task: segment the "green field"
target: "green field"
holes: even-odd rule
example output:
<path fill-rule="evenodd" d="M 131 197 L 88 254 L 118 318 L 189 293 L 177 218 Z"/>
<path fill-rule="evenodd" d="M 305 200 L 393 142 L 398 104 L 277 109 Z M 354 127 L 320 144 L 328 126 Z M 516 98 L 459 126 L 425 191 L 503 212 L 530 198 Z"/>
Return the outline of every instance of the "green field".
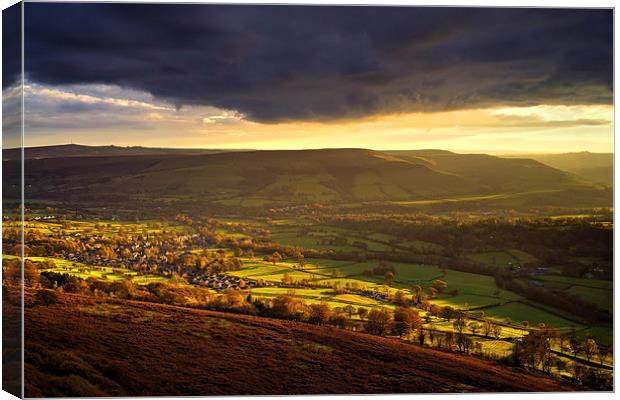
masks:
<path fill-rule="evenodd" d="M 613 325 L 595 325 L 583 330 L 579 332 L 580 335 L 585 336 L 591 333 L 595 338 L 597 342 L 605 344 L 613 344 L 614 337 L 613 330 Z"/>
<path fill-rule="evenodd" d="M 443 276 L 443 272 L 436 266 L 420 264 L 390 263 L 394 268 L 395 272 L 394 282 L 399 283 L 407 287 L 415 283 L 431 282 L 430 281 Z M 319 267 L 326 272 L 330 270 L 338 269 L 343 276 L 348 277 L 354 277 L 371 282 L 383 282 L 384 278 L 381 276 L 369 276 L 363 275 L 364 272 L 371 270 L 379 265 L 378 261 L 355 262 L 347 261 L 340 261 L 317 259 L 306 260 Z"/>
<path fill-rule="evenodd" d="M 307 248 L 322 249 L 332 249 L 337 251 L 350 252 L 360 250 L 348 245 L 322 244 L 320 243 L 321 237 L 326 235 L 317 235 L 313 236 L 305 234 L 301 234 L 295 230 L 288 230 L 284 231 L 272 232 L 272 238 L 281 244 L 282 244 Z"/>
<path fill-rule="evenodd" d="M 334 309 L 348 306 L 369 308 L 376 307 L 395 308 L 394 304 L 362 296 L 360 291 L 367 290 L 392 295 L 399 289 L 410 297 L 412 285 L 419 284 L 426 292 L 436 278 L 448 283 L 448 288 L 429 300 L 432 304 L 470 310 L 472 315 L 483 315 L 495 321 L 511 322 L 513 326 L 502 326 L 501 340 L 482 339 L 483 352 L 489 352 L 501 356 L 510 353 L 511 344 L 507 339 L 522 336 L 527 332 L 518 326 L 525 320 L 534 326 L 541 322 L 565 331 L 574 326 L 584 337 L 589 331 L 602 343 L 611 343 L 612 328 L 607 325 L 588 326 L 570 320 L 571 316 L 533 303 L 529 304 L 518 294 L 498 288 L 493 276 L 462 272 L 433 265 L 391 262 L 395 272 L 394 278 L 388 285 L 383 274 L 373 275 L 368 272 L 379 265 L 382 255 L 371 252 L 405 251 L 406 247 L 421 251 L 425 250 L 440 251 L 443 246 L 410 238 L 399 238 L 388 234 L 365 231 L 355 232 L 340 228 L 314 224 L 310 217 L 227 221 L 216 225 L 215 232 L 232 239 L 252 238 L 258 228 L 268 229 L 273 239 L 284 245 L 344 252 L 365 252 L 367 257 L 374 260 L 362 262 L 309 258 L 301 266 L 298 260 L 286 259 L 275 264 L 263 261 L 261 252 L 252 258 L 240 257 L 241 268 L 225 274 L 266 282 L 270 285 L 250 289 L 252 296 L 266 298 L 292 294 L 309 304 L 324 302 Z M 29 221 L 26 226 L 27 230 L 50 236 L 73 235 L 77 233 L 111 237 L 120 233 L 132 237 L 169 230 L 180 232 L 191 232 L 191 227 L 173 222 L 165 223 L 154 220 L 136 222 L 54 221 L 41 222 Z M 613 285 L 611 281 L 577 278 L 549 274 L 522 278 L 523 283 L 531 284 L 534 279 L 550 289 L 565 290 L 612 312 Z M 160 275 L 138 275 L 135 271 L 111 267 L 86 265 L 58 258 L 30 257 L 32 261 L 53 261 L 55 266 L 47 271 L 72 274 L 84 279 L 93 278 L 113 282 L 130 278 L 138 284 L 170 280 Z M 516 249 L 469 253 L 468 258 L 479 263 L 502 268 L 511 263 L 534 263 L 538 260 L 530 254 Z M 420 313 L 433 328 L 444 331 L 453 330 L 452 322 L 428 315 L 420 309 Z M 278 286 L 286 275 L 292 278 L 294 288 Z M 324 240 L 345 239 L 347 244 L 332 245 L 320 242 Z M 192 245 L 190 251 L 196 253 L 206 251 L 211 254 L 219 249 L 195 249 Z M 231 256 L 232 250 L 228 244 L 222 244 L 226 253 Z M 367 252 L 359 246 L 353 246 L 354 241 L 367 245 Z M 303 189 L 295 196 L 305 197 Z M 17 227 L 16 223 L 8 222 L 11 227 Z M 245 199 L 251 203 L 259 199 Z M 8 259 L 16 256 L 3 256 Z"/>
<path fill-rule="evenodd" d="M 263 261 L 255 260 L 242 259 L 243 265 L 242 269 L 235 271 L 230 271 L 229 274 L 232 275 L 255 280 L 261 279 L 267 281 L 276 282 L 280 282 L 285 275 L 289 275 L 295 280 L 301 280 L 306 279 L 310 280 L 318 278 L 316 274 L 305 272 L 295 268 L 298 264 L 292 263 L 282 262 L 275 265 Z"/>
<path fill-rule="evenodd" d="M 396 242 L 398 245 L 406 247 L 411 248 L 419 252 L 422 252 L 427 250 L 434 251 L 441 251 L 444 247 L 439 244 L 425 241 L 417 240 L 404 240 Z"/>
<path fill-rule="evenodd" d="M 508 318 L 515 324 L 520 324 L 524 321 L 528 321 L 531 327 L 540 323 L 557 328 L 568 328 L 572 326 L 579 328 L 583 328 L 583 326 L 541 309 L 533 307 L 529 305 L 518 302 L 512 302 L 503 305 L 484 309 L 485 315 L 492 318 L 502 321 L 507 322 Z"/>
<path fill-rule="evenodd" d="M 511 263 L 530 263 L 535 262 L 538 260 L 528 253 L 515 249 L 511 249 L 504 251 L 498 251 L 475 253 L 469 255 L 468 258 L 479 263 L 491 266 L 505 268 Z"/>
<path fill-rule="evenodd" d="M 495 285 L 495 280 L 492 276 L 482 275 L 470 273 L 451 270 L 447 270 L 446 275 L 441 279 L 448 283 L 448 291 L 454 289 L 458 290 L 459 294 L 464 294 L 482 296 L 486 296 L 506 301 L 517 300 L 521 297 L 513 292 L 500 289 Z"/>
<path fill-rule="evenodd" d="M 60 236 L 78 234 L 93 234 L 105 236 L 114 235 L 123 232 L 128 235 L 143 235 L 157 233 L 164 231 L 188 232 L 189 227 L 172 222 L 163 222 L 155 220 L 146 220 L 138 222 L 102 221 L 78 221 L 74 220 L 68 221 L 50 220 L 45 222 L 37 221 L 29 221 L 25 222 L 24 227 L 25 233 L 32 232 L 50 236 L 58 235 Z M 19 228 L 20 222 L 8 221 L 3 223 L 5 228 Z"/>
<path fill-rule="evenodd" d="M 290 294 L 303 299 L 309 304 L 321 302 L 325 302 L 332 307 L 343 307 L 350 305 L 357 307 L 365 307 L 369 308 L 378 306 L 392 308 L 392 305 L 379 302 L 373 299 L 357 295 L 349 294 L 343 294 L 337 295 L 330 289 L 295 289 L 276 287 L 262 287 L 252 289 L 251 292 L 253 296 L 270 298 Z"/>
<path fill-rule="evenodd" d="M 610 280 L 604 280 L 590 279 L 570 277 L 566 276 L 554 275 L 544 275 L 536 277 L 536 279 L 545 282 L 549 281 L 569 285 L 577 285 L 586 287 L 603 289 L 608 290 L 613 290 L 613 282 Z"/>
<path fill-rule="evenodd" d="M 447 297 L 440 296 L 432 300 L 432 303 L 441 306 L 450 306 L 457 309 L 466 308 L 473 308 L 484 307 L 498 304 L 506 300 L 499 299 L 494 297 L 471 294 L 459 294 L 459 295 Z"/>
<path fill-rule="evenodd" d="M 52 272 L 69 274 L 84 279 L 93 278 L 108 281 L 121 281 L 130 277 L 135 284 L 144 285 L 154 282 L 163 282 L 170 279 L 162 276 L 150 274 L 138 275 L 136 271 L 116 267 L 98 266 L 94 266 L 52 257 L 27 257 L 26 259 L 36 262 L 50 261 L 55 264 L 54 268 L 42 269 L 38 270 L 41 272 L 47 271 Z M 16 256 L 3 255 L 6 259 L 17 258 Z"/>
<path fill-rule="evenodd" d="M 568 293 L 576 295 L 597 305 L 603 309 L 612 312 L 613 310 L 613 291 L 606 289 L 601 289 L 575 285 L 568 289 Z"/>

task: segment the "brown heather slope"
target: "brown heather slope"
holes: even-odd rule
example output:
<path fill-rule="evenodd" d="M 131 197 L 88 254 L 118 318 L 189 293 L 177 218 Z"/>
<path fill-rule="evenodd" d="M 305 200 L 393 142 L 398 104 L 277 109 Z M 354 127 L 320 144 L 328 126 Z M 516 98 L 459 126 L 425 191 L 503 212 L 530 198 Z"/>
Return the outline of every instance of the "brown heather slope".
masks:
<path fill-rule="evenodd" d="M 360 393 L 519 391 L 560 391 L 576 389 L 565 384 L 474 358 L 427 349 L 395 340 L 331 328 L 283 321 L 136 302 L 118 301 L 100 303 L 96 298 L 62 294 L 58 303 L 51 306 L 29 306 L 25 312 L 26 334 L 26 397 L 52 396 L 189 395 Z"/>

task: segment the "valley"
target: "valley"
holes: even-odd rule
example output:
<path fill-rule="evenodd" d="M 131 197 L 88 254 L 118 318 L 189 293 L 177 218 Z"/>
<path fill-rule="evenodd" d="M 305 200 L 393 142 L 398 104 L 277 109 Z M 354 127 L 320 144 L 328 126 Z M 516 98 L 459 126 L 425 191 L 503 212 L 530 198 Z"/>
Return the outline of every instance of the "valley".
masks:
<path fill-rule="evenodd" d="M 369 337 L 389 337 L 421 351 L 433 351 L 541 374 L 571 385 L 606 389 L 613 364 L 612 210 L 605 199 L 609 189 L 533 161 L 435 151 L 385 152 L 346 149 L 293 152 L 223 152 L 207 154 L 139 154 L 53 157 L 27 160 L 27 207 L 24 222 L 26 282 L 34 310 L 56 312 L 57 304 L 88 303 L 88 314 L 112 323 L 127 313 L 134 315 L 134 302 L 181 307 L 189 313 L 206 310 L 300 324 L 311 330 L 329 328 L 358 335 L 363 342 Z M 9 289 L 21 254 L 19 212 L 6 197 L 3 228 L 5 287 Z M 104 378 L 88 376 L 96 381 L 66 383 L 70 389 L 98 393 Z M 154 393 L 187 393 L 180 389 L 152 389 Z M 338 392 L 337 386 L 326 385 L 315 393 Z M 85 307 L 69 308 L 64 311 L 84 316 Z M 530 344 L 542 340 L 547 344 L 544 351 Z M 4 160 L 5 170 L 11 171 L 16 161 Z M 138 321 L 161 313 L 153 309 Z M 133 393 L 121 384 L 117 393 Z M 460 391 L 459 387 L 447 385 L 446 391 Z M 260 388 L 246 393 L 269 393 Z M 476 177 L 475 170 L 490 170 Z M 477 390 L 475 384 L 462 390 Z"/>

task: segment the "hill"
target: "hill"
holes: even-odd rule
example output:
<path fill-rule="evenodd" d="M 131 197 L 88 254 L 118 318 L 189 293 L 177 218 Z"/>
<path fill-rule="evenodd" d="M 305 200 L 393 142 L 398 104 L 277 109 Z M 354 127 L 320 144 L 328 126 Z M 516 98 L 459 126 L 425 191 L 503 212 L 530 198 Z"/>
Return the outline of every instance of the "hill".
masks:
<path fill-rule="evenodd" d="M 345 393 L 379 393 L 553 391 L 576 390 L 569 385 L 472 357 L 437 351 L 395 340 L 342 330 L 299 323 L 120 300 L 103 302 L 91 297 L 63 294 L 57 304 L 49 306 L 28 306 L 25 311 L 26 337 L 25 369 L 26 397 L 89 396 L 251 395 Z"/>
<path fill-rule="evenodd" d="M 230 152 L 206 155 L 155 155 L 124 157 L 76 157 L 33 159 L 27 160 L 25 173 L 29 196 L 33 198 L 64 198 L 83 199 L 87 196 L 96 195 L 107 197 L 111 195 L 127 198 L 198 199 L 202 201 L 253 200 L 257 203 L 285 203 L 361 201 L 419 198 L 458 193 L 473 193 L 483 189 L 460 177 L 369 150 L 353 149 L 330 150 Z M 10 171 L 18 161 L 6 161 L 5 165 Z"/>
<path fill-rule="evenodd" d="M 107 146 L 89 146 L 74 144 L 59 145 L 34 147 L 27 147 L 23 150 L 26 159 L 78 157 L 124 156 L 153 155 L 187 155 L 208 154 L 220 152 L 225 150 L 200 149 L 151 148 L 138 146 L 123 147 L 111 145 Z M 13 148 L 11 149 L 2 149 L 3 160 L 18 160 L 21 156 L 21 148 Z"/>
<path fill-rule="evenodd" d="M 614 162 L 613 153 L 603 153 L 577 152 L 575 153 L 551 154 L 534 154 L 522 155 L 518 157 L 530 158 L 555 168 L 572 173 L 587 180 L 609 186 L 613 185 L 613 164 Z"/>
<path fill-rule="evenodd" d="M 431 150 L 410 150 L 408 151 L 390 151 L 389 154 L 414 162 L 420 163 L 439 170 L 459 175 L 479 184 L 493 192 L 508 192 L 536 190 L 545 188 L 556 189 L 580 186 L 587 187 L 594 186 L 585 179 L 580 179 L 565 172 L 529 158 L 505 158 L 482 154 L 459 154 L 447 151 Z"/>
<path fill-rule="evenodd" d="M 112 206 L 114 201 L 188 201 L 226 206 L 256 206 L 319 203 L 331 204 L 404 201 L 512 194 L 536 193 L 535 200 L 528 196 L 526 201 L 544 205 L 545 193 L 551 194 L 565 202 L 574 197 L 599 206 L 611 204 L 608 194 L 599 191 L 600 186 L 530 159 L 508 159 L 484 155 L 459 154 L 442 151 L 377 151 L 362 149 L 319 149 L 314 150 L 219 152 L 203 154 L 135 154 L 131 156 L 81 156 L 37 158 L 26 159 L 26 198 L 83 202 L 98 201 Z M 6 172 L 19 168 L 19 160 L 4 160 Z M 7 195 L 19 188 L 19 183 L 7 181 L 3 184 Z M 511 208 L 523 196 L 512 196 Z M 571 196 L 562 196 L 563 191 L 571 191 Z"/>

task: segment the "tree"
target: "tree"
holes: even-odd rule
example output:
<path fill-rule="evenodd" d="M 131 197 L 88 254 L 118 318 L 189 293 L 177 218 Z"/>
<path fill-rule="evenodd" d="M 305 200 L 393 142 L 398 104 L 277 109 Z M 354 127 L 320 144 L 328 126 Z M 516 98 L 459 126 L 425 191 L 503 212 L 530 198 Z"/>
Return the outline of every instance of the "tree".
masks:
<path fill-rule="evenodd" d="M 394 312 L 393 333 L 401 337 L 408 336 L 412 331 L 420 329 L 422 325 L 422 320 L 420 317 L 418 312 L 411 308 L 399 307 Z"/>
<path fill-rule="evenodd" d="M 540 367 L 548 373 L 553 362 L 549 332 L 545 330 L 537 330 L 535 331 L 531 331 L 525 336 L 518 340 L 516 340 L 513 352 L 513 356 L 518 363 L 534 368 Z"/>
<path fill-rule="evenodd" d="M 438 333 L 434 335 L 436 339 L 437 345 L 438 348 L 441 349 L 444 343 L 445 339 L 444 335 Z"/>
<path fill-rule="evenodd" d="M 493 329 L 493 325 L 490 321 L 486 320 L 485 320 L 483 324 L 483 330 L 484 334 L 486 337 L 490 337 L 491 334 Z"/>
<path fill-rule="evenodd" d="M 612 354 L 611 350 L 609 348 L 601 346 L 598 350 L 598 356 L 600 364 L 600 365 L 604 365 L 604 362 L 608 355 L 608 354 Z"/>
<path fill-rule="evenodd" d="M 346 312 L 348 314 L 349 318 L 351 318 L 355 311 L 355 308 L 351 305 L 347 305 L 343 308 L 344 312 Z"/>
<path fill-rule="evenodd" d="M 436 329 L 435 325 L 431 323 L 428 329 L 429 337 L 430 344 L 433 345 L 435 337 L 435 329 Z"/>
<path fill-rule="evenodd" d="M 305 263 L 304 258 L 304 256 L 300 248 L 296 247 L 291 251 L 291 257 L 296 260 L 299 264 Z"/>
<path fill-rule="evenodd" d="M 492 333 L 495 338 L 498 339 L 501 337 L 502 329 L 503 328 L 499 325 L 495 324 L 493 326 Z"/>
<path fill-rule="evenodd" d="M 271 312 L 278 318 L 302 320 L 306 310 L 306 306 L 302 299 L 297 298 L 291 295 L 287 294 L 278 296 L 272 300 Z"/>
<path fill-rule="evenodd" d="M 282 283 L 286 285 L 292 285 L 294 282 L 294 280 L 292 276 L 288 274 L 284 274 L 281 279 Z"/>
<path fill-rule="evenodd" d="M 447 289 L 448 285 L 445 281 L 438 279 L 437 279 L 433 281 L 432 286 L 434 288 L 439 292 L 441 292 Z"/>
<path fill-rule="evenodd" d="M 455 311 L 452 307 L 448 306 L 446 306 L 441 309 L 441 316 L 448 321 L 450 321 L 455 315 Z"/>
<path fill-rule="evenodd" d="M 464 318 L 457 318 L 453 323 L 453 327 L 456 332 L 460 334 L 462 334 L 466 326 L 466 323 Z"/>
<path fill-rule="evenodd" d="M 565 352 L 567 347 L 566 345 L 568 340 L 567 341 L 567 337 L 565 334 L 561 334 L 558 336 L 560 351 L 560 353 L 564 353 Z"/>
<path fill-rule="evenodd" d="M 15 255 L 19 257 L 21 257 L 23 252 L 24 257 L 28 257 L 30 255 L 31 251 L 31 250 L 27 245 L 17 244 L 10 250 L 10 254 Z"/>
<path fill-rule="evenodd" d="M 431 298 L 435 296 L 437 293 L 437 289 L 433 287 L 430 287 L 428 290 L 428 294 Z"/>
<path fill-rule="evenodd" d="M 598 347 L 594 339 L 592 338 L 587 338 L 584 342 L 583 347 L 583 351 L 585 355 L 588 362 L 590 362 L 593 356 L 598 354 Z"/>
<path fill-rule="evenodd" d="M 386 271 L 384 275 L 385 283 L 388 285 L 390 285 L 392 282 L 394 278 L 394 272 L 390 271 Z"/>
<path fill-rule="evenodd" d="M 363 307 L 358 307 L 357 311 L 360 318 L 361 319 L 363 320 L 366 316 L 368 313 L 368 309 Z"/>
<path fill-rule="evenodd" d="M 411 288 L 412 294 L 413 292 L 416 296 L 417 295 L 423 291 L 422 287 L 418 284 L 413 284 Z"/>
<path fill-rule="evenodd" d="M 423 330 L 421 329 L 420 328 L 418 335 L 418 342 L 420 346 L 423 346 L 425 342 L 425 335 Z"/>
<path fill-rule="evenodd" d="M 329 322 L 331 324 L 342 329 L 346 329 L 347 320 L 345 316 L 345 315 L 338 313 L 334 313 L 330 319 Z"/>
<path fill-rule="evenodd" d="M 392 322 L 392 314 L 388 310 L 381 308 L 374 308 L 369 312 L 365 330 L 369 333 L 377 335 L 382 336 L 389 331 L 390 326 Z"/>
<path fill-rule="evenodd" d="M 413 284 L 415 285 L 412 285 L 411 290 L 413 294 L 412 298 L 415 303 L 420 305 L 423 299 L 423 290 L 421 286 L 417 284 Z"/>
<path fill-rule="evenodd" d="M 454 345 L 454 333 L 451 331 L 447 331 L 445 335 L 445 339 L 444 340 L 445 346 L 448 350 L 452 350 L 452 349 Z"/>
<path fill-rule="evenodd" d="M 473 342 L 471 338 L 469 338 L 466 334 L 462 333 L 457 333 L 456 336 L 456 344 L 458 348 L 459 351 L 465 353 L 469 353 L 473 345 Z"/>
<path fill-rule="evenodd" d="M 395 293 L 393 301 L 394 303 L 395 304 L 401 306 L 406 306 L 408 302 L 407 299 L 407 298 L 404 292 L 400 290 L 399 290 Z"/>
<path fill-rule="evenodd" d="M 282 262 L 283 258 L 276 250 L 270 257 L 270 262 L 274 263 L 272 264 L 274 265 L 277 263 Z"/>
<path fill-rule="evenodd" d="M 332 316 L 332 311 L 327 303 L 323 302 L 310 305 L 309 318 L 309 322 L 320 325 L 323 325 L 329 321 Z"/>
<path fill-rule="evenodd" d="M 480 327 L 480 324 L 476 322 L 471 322 L 468 326 L 473 335 L 475 336 Z"/>
<path fill-rule="evenodd" d="M 573 356 L 575 358 L 576 358 L 580 350 L 581 346 L 580 340 L 577 336 L 575 327 L 573 326 L 570 333 L 569 339 L 569 343 L 572 350 Z"/>

